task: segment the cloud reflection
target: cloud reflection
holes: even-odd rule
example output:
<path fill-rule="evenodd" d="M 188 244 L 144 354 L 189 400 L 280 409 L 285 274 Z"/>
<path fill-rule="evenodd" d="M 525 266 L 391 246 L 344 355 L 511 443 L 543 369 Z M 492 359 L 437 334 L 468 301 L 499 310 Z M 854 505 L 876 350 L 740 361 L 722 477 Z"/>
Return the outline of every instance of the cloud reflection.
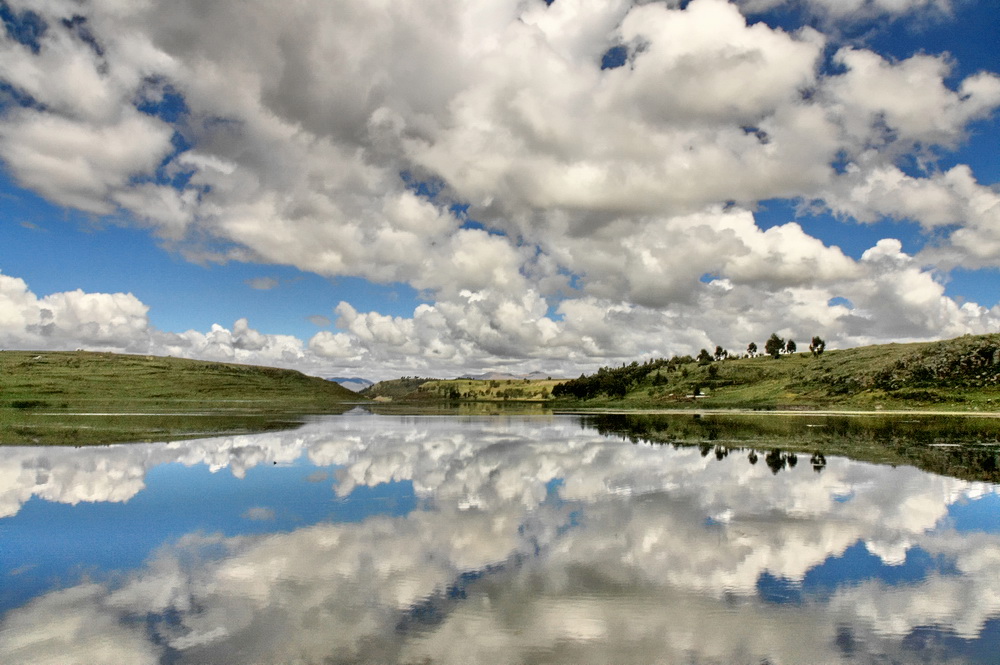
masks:
<path fill-rule="evenodd" d="M 253 466 L 307 459 L 317 467 L 336 467 L 330 479 L 317 469 L 309 479 L 333 484 L 330 492 L 345 498 L 358 487 L 409 480 L 422 508 L 401 517 L 375 516 L 358 523 L 314 525 L 288 533 L 231 538 L 195 534 L 164 545 L 145 567 L 118 584 L 86 584 L 45 595 L 7 614 L 0 625 L 0 658 L 5 662 L 46 662 L 47 654 L 78 641 L 91 662 L 155 662 L 166 655 L 178 663 L 316 662 L 697 662 L 920 662 L 906 637 L 926 626 L 961 640 L 976 640 L 988 621 L 1000 618 L 1000 536 L 984 533 L 962 534 L 948 527 L 948 507 L 998 490 L 990 485 L 831 457 L 822 475 L 805 465 L 776 475 L 739 457 L 703 457 L 697 449 L 630 445 L 582 428 L 576 418 L 472 419 L 364 417 L 325 418 L 294 432 L 155 445 L 76 450 L 9 449 L 0 495 L 8 515 L 32 494 L 53 501 L 126 501 L 142 489 L 145 473 L 159 463 L 203 464 L 241 476 Z M 811 594 L 801 586 L 809 572 L 861 544 L 885 566 L 901 566 L 916 549 L 949 562 L 947 569 L 928 569 L 911 582 L 893 584 L 877 577 Z M 774 603 L 758 592 L 764 574 L 804 589 L 791 604 Z M 93 640 L 100 638 L 105 653 L 94 660 Z M 87 627 L 67 633 L 67 624 Z"/>

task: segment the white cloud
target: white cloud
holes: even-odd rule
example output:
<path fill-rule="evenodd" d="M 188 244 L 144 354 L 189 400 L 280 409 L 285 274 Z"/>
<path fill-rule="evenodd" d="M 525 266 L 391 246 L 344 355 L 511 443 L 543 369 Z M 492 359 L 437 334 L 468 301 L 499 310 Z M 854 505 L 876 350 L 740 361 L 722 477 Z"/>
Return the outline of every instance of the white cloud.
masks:
<path fill-rule="evenodd" d="M 842 177 L 825 197 L 826 202 L 834 212 L 852 217 L 862 222 L 873 222 L 883 217 L 912 220 L 939 236 L 938 241 L 923 249 L 919 257 L 925 264 L 947 269 L 958 266 L 973 269 L 1000 266 L 1000 195 L 992 188 L 977 183 L 970 169 L 963 165 L 923 178 L 908 176 L 895 166 L 882 165 L 867 169 L 855 167 Z"/>
<path fill-rule="evenodd" d="M 802 6 L 821 16 L 837 20 L 858 21 L 880 16 L 894 17 L 912 13 L 931 13 L 940 18 L 950 15 L 952 8 L 952 0 L 737 0 L 746 10 L 755 12 L 764 11 L 785 5 L 795 5 Z"/>
<path fill-rule="evenodd" d="M 6 661 L 22 663 L 26 665 L 91 665 L 98 662 L 119 663 L 123 665 L 153 665 L 160 662 L 160 649 L 149 642 L 140 626 L 123 624 L 118 613 L 104 605 L 107 590 L 95 584 L 85 584 L 47 595 L 5 616 L 0 634 L 0 652 Z M 52 616 L 60 616 L 63 620 L 57 623 L 51 621 Z"/>
<path fill-rule="evenodd" d="M 705 217 L 701 234 L 730 249 L 721 255 L 697 251 L 702 245 L 670 245 L 651 238 L 648 246 L 627 245 L 620 250 L 626 264 L 611 282 L 586 289 L 594 293 L 563 298 L 553 311 L 540 293 L 532 289 L 508 296 L 496 290 L 462 291 L 435 303 L 419 305 L 409 317 L 358 311 L 346 301 L 336 307 L 338 331 L 320 331 L 306 341 L 290 335 L 260 333 L 243 317 L 228 327 L 214 323 L 208 331 L 162 332 L 149 324 L 146 305 L 131 294 L 69 292 L 37 297 L 23 280 L 0 274 L 0 344 L 4 348 L 43 349 L 86 349 L 161 355 L 293 368 L 325 377 L 349 368 L 363 370 L 373 378 L 392 378 L 406 374 L 456 376 L 486 367 L 567 375 L 593 370 L 609 361 L 685 354 L 716 345 L 739 351 L 752 341 L 760 345 L 773 330 L 801 340 L 820 333 L 833 347 L 987 332 L 997 326 L 1000 312 L 946 297 L 943 285 L 895 240 L 883 240 L 856 262 L 808 237 L 794 223 L 760 232 L 744 214 Z M 672 262 L 694 261 L 700 267 L 691 274 L 711 273 L 716 276 L 706 283 L 690 277 L 683 281 L 661 269 Z M 602 261 L 596 250 L 583 243 L 581 256 Z M 854 309 L 838 304 L 833 298 L 849 299 Z M 660 260 L 646 260 L 657 252 Z"/>
<path fill-rule="evenodd" d="M 5 347 L 62 348 L 76 344 L 97 348 L 131 348 L 148 328 L 147 307 L 132 294 L 85 293 L 81 290 L 53 294 L 40 298 L 30 291 L 23 280 L 0 274 L 0 341 Z"/>
<path fill-rule="evenodd" d="M 891 62 L 870 51 L 843 47 L 834 57 L 834 62 L 846 68 L 846 73 L 830 76 L 822 90 L 852 144 L 869 148 L 898 148 L 889 142 L 901 142 L 903 149 L 911 150 L 913 144 L 953 147 L 964 137 L 964 129 L 970 121 L 987 116 L 1000 104 L 1000 77 L 994 74 L 982 72 L 964 79 L 955 91 L 944 83 L 952 68 L 946 57 L 919 54 L 898 62 Z M 920 95 L 913 95 L 912 90 L 920 90 Z"/>
<path fill-rule="evenodd" d="M 0 153 L 21 184 L 35 190 L 59 204 L 95 213 L 109 213 L 115 210 L 108 199 L 113 193 L 128 186 L 129 177 L 147 174 L 169 153 L 171 130 L 165 124 L 134 111 L 125 111 L 111 122 L 91 124 L 47 113 L 24 109 L 9 113 L 0 127 Z M 150 206 L 150 211 L 139 211 L 153 219 L 163 217 Z M 122 202 L 133 200 L 137 194 L 123 195 Z"/>
<path fill-rule="evenodd" d="M 949 269 L 1000 266 L 995 194 L 962 165 L 922 178 L 902 174 L 897 159 L 961 146 L 970 125 L 1000 107 L 1000 77 L 987 71 L 956 81 L 949 57 L 923 53 L 898 61 L 861 47 L 840 47 L 829 26 L 786 31 L 747 21 L 741 12 L 786 4 L 778 1 L 661 3 L 489 0 L 470 4 L 438 0 L 415 7 L 378 0 L 346 4 L 308 1 L 280 7 L 268 2 L 75 3 L 10 3 L 14 11 L 31 8 L 48 22 L 36 51 L 6 35 L 0 36 L 0 79 L 34 102 L 0 115 L 0 158 L 18 182 L 57 203 L 144 226 L 194 259 L 285 264 L 326 276 L 351 275 L 382 283 L 403 282 L 419 290 L 428 302 L 406 317 L 359 311 L 357 302 L 337 306 L 342 328 L 307 340 L 258 334 L 247 325 L 187 332 L 150 330 L 134 298 L 95 294 L 52 297 L 53 313 L 90 299 L 90 318 L 64 318 L 42 336 L 40 305 L 5 303 L 6 346 L 77 344 L 317 368 L 375 366 L 382 372 L 461 373 L 499 365 L 579 371 L 574 364 L 694 350 L 712 341 L 739 348 L 780 328 L 805 336 L 820 333 L 833 345 L 978 332 L 995 324 L 996 314 L 974 305 L 961 307 L 936 286 Z M 763 232 L 748 211 L 770 198 L 802 198 L 850 219 L 912 218 L 943 239 L 904 265 L 854 259 L 810 236 L 791 220 Z M 835 21 L 947 11 L 944 0 L 803 0 L 803 6 Z M 185 112 L 170 120 L 138 111 L 163 100 L 169 90 L 183 98 Z M 626 49 L 625 66 L 602 71 L 600 58 L 614 45 Z M 467 216 L 488 228 L 465 228 L 450 204 L 469 204 Z M 861 304 L 853 314 L 827 303 L 836 296 Z M 432 183 L 433 199 L 415 193 L 418 182 Z M 852 163 L 843 174 L 830 165 L 841 158 Z M 886 299 L 865 298 L 873 284 Z M 63 330 L 77 321 L 91 332 Z M 181 188 L 164 184 L 183 173 Z M 833 47 L 835 69 L 823 66 Z"/>

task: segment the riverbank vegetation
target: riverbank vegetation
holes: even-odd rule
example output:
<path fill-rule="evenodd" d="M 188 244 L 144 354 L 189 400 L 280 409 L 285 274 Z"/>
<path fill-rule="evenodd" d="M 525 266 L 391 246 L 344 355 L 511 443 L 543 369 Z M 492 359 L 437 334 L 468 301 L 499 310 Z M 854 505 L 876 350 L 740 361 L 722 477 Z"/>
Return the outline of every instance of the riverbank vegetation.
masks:
<path fill-rule="evenodd" d="M 347 403 L 360 398 L 338 384 L 290 370 L 172 358 L 104 353 L 0 351 L 0 444 L 46 444 L 79 445 L 125 441 L 160 440 L 290 428 L 308 414 L 340 413 L 351 407 Z"/>

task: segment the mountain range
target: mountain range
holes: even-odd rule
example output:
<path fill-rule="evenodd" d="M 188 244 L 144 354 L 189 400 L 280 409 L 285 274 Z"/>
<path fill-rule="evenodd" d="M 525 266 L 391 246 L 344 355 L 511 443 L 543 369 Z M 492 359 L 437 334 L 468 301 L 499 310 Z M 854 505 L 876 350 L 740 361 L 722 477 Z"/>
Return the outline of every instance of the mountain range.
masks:
<path fill-rule="evenodd" d="M 374 384 L 372 381 L 358 377 L 332 377 L 327 379 L 328 380 L 337 383 L 343 387 L 355 392 L 359 392 Z"/>

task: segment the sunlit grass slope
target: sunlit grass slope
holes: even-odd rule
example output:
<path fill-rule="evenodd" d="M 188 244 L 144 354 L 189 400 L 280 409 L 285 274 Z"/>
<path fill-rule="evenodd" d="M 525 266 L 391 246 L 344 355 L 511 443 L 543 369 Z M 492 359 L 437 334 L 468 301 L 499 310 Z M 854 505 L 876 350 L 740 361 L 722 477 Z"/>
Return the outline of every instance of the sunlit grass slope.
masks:
<path fill-rule="evenodd" d="M 817 356 L 808 352 L 788 354 L 778 357 L 733 358 L 702 364 L 692 362 L 669 369 L 658 369 L 630 385 L 624 397 L 615 400 L 603 395 L 579 402 L 590 406 L 663 407 L 696 405 L 702 408 L 740 408 L 763 409 L 791 408 L 884 409 L 913 409 L 985 411 L 1000 411 L 1000 334 L 970 335 L 946 341 L 879 345 L 829 351 Z"/>
<path fill-rule="evenodd" d="M 338 384 L 291 370 L 159 357 L 83 352 L 40 352 L 0 351 L 0 444 L 56 443 L 81 444 L 170 439 L 227 432 L 246 432 L 288 427 L 304 414 L 340 413 L 350 407 L 344 404 L 360 397 Z"/>

